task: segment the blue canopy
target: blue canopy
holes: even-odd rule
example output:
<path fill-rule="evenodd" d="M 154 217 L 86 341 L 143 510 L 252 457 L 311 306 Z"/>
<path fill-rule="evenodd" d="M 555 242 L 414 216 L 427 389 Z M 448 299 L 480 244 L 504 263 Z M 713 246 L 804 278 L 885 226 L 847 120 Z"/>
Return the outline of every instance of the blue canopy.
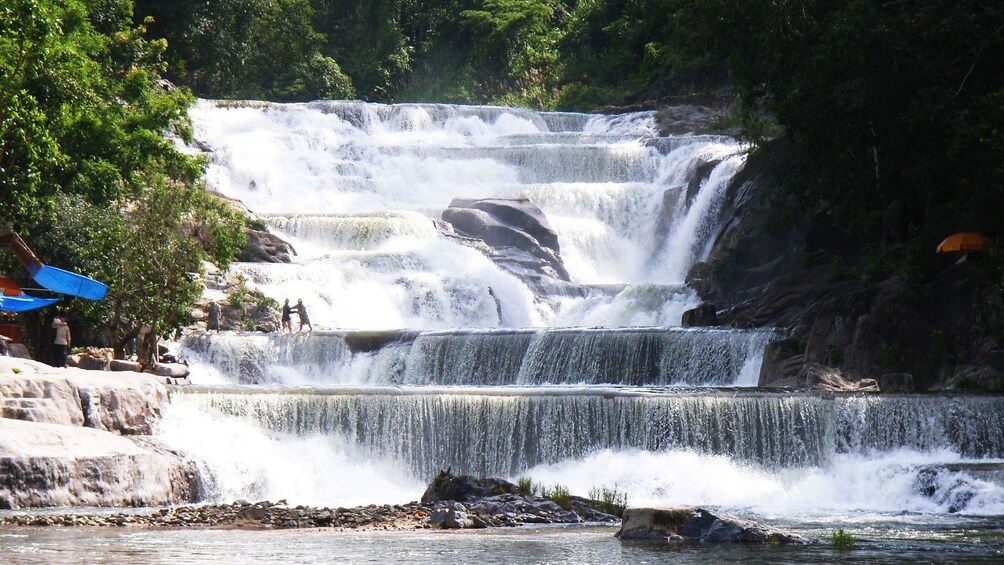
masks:
<path fill-rule="evenodd" d="M 82 275 L 47 265 L 38 263 L 29 268 L 29 273 L 36 282 L 47 289 L 56 292 L 80 297 L 91 300 L 102 300 L 108 291 L 108 286 L 98 281 Z"/>
<path fill-rule="evenodd" d="M 0 310 L 11 312 L 22 312 L 36 309 L 48 306 L 59 301 L 59 298 L 38 298 L 23 294 L 19 296 L 4 296 L 0 293 Z"/>

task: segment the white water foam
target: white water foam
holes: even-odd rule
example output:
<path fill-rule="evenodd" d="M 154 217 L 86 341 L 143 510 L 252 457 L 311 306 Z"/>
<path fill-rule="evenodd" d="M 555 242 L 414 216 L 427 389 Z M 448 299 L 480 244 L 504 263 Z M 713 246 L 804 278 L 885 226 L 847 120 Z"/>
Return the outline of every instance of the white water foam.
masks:
<path fill-rule="evenodd" d="M 208 478 L 208 500 L 215 502 L 231 502 L 237 500 L 285 500 L 292 505 L 302 504 L 328 507 L 408 502 L 421 496 L 424 485 L 391 461 L 371 459 L 336 438 L 328 436 L 297 437 L 266 433 L 254 423 L 233 417 L 201 411 L 194 404 L 174 403 L 166 407 L 154 434 L 168 446 L 193 458 L 198 464 L 204 478 Z"/>
<path fill-rule="evenodd" d="M 703 455 L 688 451 L 655 452 L 606 450 L 582 459 L 535 467 L 522 474 L 545 486 L 562 484 L 574 495 L 587 496 L 593 488 L 608 488 L 626 494 L 631 506 L 662 506 L 703 505 L 779 517 L 846 516 L 865 513 L 891 513 L 910 512 L 943 514 L 956 511 L 964 515 L 1004 515 L 1004 485 L 972 477 L 963 471 L 932 474 L 935 491 L 934 496 L 926 496 L 919 488 L 925 467 L 934 463 L 958 463 L 968 461 L 950 451 L 925 452 L 902 450 L 866 456 L 838 454 L 829 466 L 771 470 L 740 464 L 725 456 Z"/>
<path fill-rule="evenodd" d="M 670 304 L 613 297 L 569 298 L 542 301 L 479 251 L 440 237 L 432 223 L 453 198 L 527 197 L 539 206 L 555 227 L 567 269 L 575 283 L 679 285 L 691 263 L 702 258 L 715 229 L 724 186 L 744 161 L 741 145 L 723 138 L 676 137 L 662 150 L 645 143 L 658 137 L 652 112 L 609 116 L 540 113 L 508 108 L 419 105 L 391 106 L 350 102 L 295 104 L 241 103 L 226 105 L 201 100 L 191 110 L 196 137 L 212 158 L 207 177 L 211 186 L 268 217 L 270 228 L 293 243 L 299 253 L 289 265 L 237 264 L 249 283 L 274 299 L 303 298 L 317 327 L 368 329 L 478 327 L 525 327 L 555 325 L 679 324 L 679 314 L 694 303 L 693 296 L 667 295 Z M 717 162 L 695 196 L 685 194 L 700 166 Z M 500 300 L 501 317 L 492 295 Z"/>

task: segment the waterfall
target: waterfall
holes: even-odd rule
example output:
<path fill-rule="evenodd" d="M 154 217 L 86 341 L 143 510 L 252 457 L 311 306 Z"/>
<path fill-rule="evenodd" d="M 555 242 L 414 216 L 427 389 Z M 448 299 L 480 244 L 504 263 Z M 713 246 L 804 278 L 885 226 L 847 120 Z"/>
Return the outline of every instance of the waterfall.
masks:
<path fill-rule="evenodd" d="M 742 146 L 729 138 L 712 136 L 659 137 L 653 112 L 608 116 L 539 112 L 508 108 L 422 104 L 384 105 L 355 102 L 318 102 L 301 104 L 199 102 L 191 110 L 196 138 L 211 159 L 207 178 L 213 187 L 264 216 L 271 230 L 292 242 L 299 255 L 288 265 L 237 264 L 252 285 L 274 299 L 303 298 L 317 327 L 368 329 L 425 329 L 519 327 L 563 325 L 677 325 L 683 310 L 697 302 L 693 293 L 678 291 L 690 265 L 707 254 L 726 185 L 745 160 Z M 541 209 L 558 234 L 562 257 L 575 285 L 621 285 L 622 293 L 555 297 L 534 295 L 523 282 L 496 265 L 482 252 L 439 234 L 433 222 L 454 198 L 527 198 Z M 663 301 L 639 300 L 638 287 L 661 290 Z"/>
<path fill-rule="evenodd" d="M 319 436 L 336 438 L 382 460 L 400 461 L 419 477 L 428 478 L 450 465 L 457 472 L 488 476 L 514 476 L 535 466 L 582 458 L 604 450 L 686 451 L 727 456 L 732 460 L 772 469 L 828 465 L 837 453 L 874 454 L 904 449 L 927 450 L 948 449 L 968 456 L 1004 458 L 1004 398 L 966 397 L 943 399 L 912 395 L 882 403 L 866 397 L 827 398 L 805 394 L 727 393 L 670 394 L 623 388 L 592 389 L 538 387 L 439 389 L 431 387 L 305 391 L 257 391 L 195 390 L 179 395 L 178 401 L 253 421 L 269 430 L 302 437 Z M 903 430 L 903 415 L 909 411 L 924 431 Z M 961 412 L 983 414 L 975 425 L 964 426 Z M 875 428 L 900 428 L 891 433 L 876 432 Z M 995 433 L 981 433 L 991 424 Z"/>
<path fill-rule="evenodd" d="M 463 330 L 419 332 L 320 332 L 309 335 L 257 334 L 242 335 L 202 334 L 186 338 L 185 345 L 195 366 L 235 377 L 230 382 L 249 384 L 321 385 L 372 384 L 470 385 L 478 386 L 561 384 L 610 384 L 628 386 L 692 385 L 697 386 L 755 386 L 765 344 L 776 335 L 772 331 L 752 330 L 648 328 L 586 328 Z M 360 338 L 374 342 L 362 347 L 352 347 Z"/>
<path fill-rule="evenodd" d="M 450 465 L 457 472 L 486 476 L 511 476 L 539 464 L 580 457 L 605 448 L 634 448 L 656 451 L 680 448 L 706 453 L 727 454 L 738 459 L 768 466 L 820 464 L 833 452 L 826 437 L 832 433 L 830 419 L 821 414 L 832 410 L 828 403 L 818 399 L 788 398 L 752 395 L 737 397 L 710 395 L 647 395 L 610 389 L 601 393 L 533 388 L 497 390 L 465 389 L 438 392 L 421 389 L 388 389 L 380 392 L 347 390 L 322 393 L 248 393 L 206 392 L 180 395 L 179 401 L 197 403 L 202 410 L 214 410 L 255 421 L 270 430 L 301 436 L 324 435 L 352 444 L 383 460 L 401 461 L 418 476 L 428 478 Z M 791 430 L 785 435 L 776 434 L 777 429 Z"/>
<path fill-rule="evenodd" d="M 325 101 L 300 104 L 200 101 L 190 110 L 197 142 L 191 150 L 206 153 L 210 185 L 259 214 L 272 232 L 292 243 L 297 253 L 290 264 L 236 264 L 247 283 L 276 300 L 303 298 L 315 327 L 310 334 L 233 333 L 188 335 L 183 346 L 198 387 L 174 389 L 158 435 L 168 446 L 196 458 L 215 500 L 285 498 L 294 503 L 343 505 L 415 500 L 428 479 L 441 470 L 566 484 L 579 496 L 596 486 L 617 487 L 630 495 L 632 504 L 702 504 L 788 516 L 803 513 L 1001 513 L 1003 508 L 1004 398 L 985 396 L 782 394 L 755 390 L 765 345 L 781 333 L 770 329 L 681 328 L 681 314 L 701 301 L 684 282 L 688 270 L 711 252 L 731 180 L 745 164 L 744 146 L 727 137 L 698 135 L 660 136 L 652 111 L 606 116 L 478 106 Z M 507 251 L 458 234 L 440 218 L 452 200 L 483 198 L 528 200 L 539 208 L 557 235 L 559 253 L 571 280 L 545 284 L 497 259 Z"/>

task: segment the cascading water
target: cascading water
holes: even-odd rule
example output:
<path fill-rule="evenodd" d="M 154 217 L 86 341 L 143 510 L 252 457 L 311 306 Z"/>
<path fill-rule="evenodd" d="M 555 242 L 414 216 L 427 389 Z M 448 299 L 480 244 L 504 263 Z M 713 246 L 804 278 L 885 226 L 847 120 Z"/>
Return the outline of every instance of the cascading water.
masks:
<path fill-rule="evenodd" d="M 209 183 L 263 215 L 272 229 L 292 242 L 299 254 L 292 265 L 239 265 L 251 282 L 272 298 L 300 297 L 310 306 L 311 320 L 319 326 L 362 329 L 616 325 L 676 326 L 684 309 L 695 301 L 693 293 L 679 290 L 688 267 L 706 254 L 726 184 L 745 159 L 742 147 L 726 137 L 684 136 L 659 144 L 652 112 L 613 117 L 534 112 L 504 108 L 433 105 L 379 105 L 348 102 L 322 102 L 288 105 L 254 103 L 221 105 L 203 100 L 191 110 L 200 146 L 210 151 Z M 521 281 L 499 268 L 479 250 L 439 236 L 434 220 L 454 198 L 527 198 L 542 210 L 558 233 L 562 257 L 574 283 L 622 285 L 621 292 L 594 293 L 577 298 L 536 297 Z M 667 288 L 658 301 L 639 300 L 636 284 Z M 598 320 L 611 308 L 619 309 L 616 316 Z"/>
<path fill-rule="evenodd" d="M 442 468 L 568 485 L 576 495 L 604 485 L 626 491 L 632 504 L 708 504 L 763 513 L 845 517 L 857 513 L 1004 514 L 1004 480 L 976 473 L 974 464 L 998 464 L 1004 453 L 1004 399 L 980 397 L 786 395 L 745 390 L 757 382 L 764 345 L 777 335 L 772 330 L 680 329 L 681 314 L 698 300 L 683 280 L 689 268 L 710 253 L 729 182 L 745 162 L 743 148 L 732 139 L 710 136 L 659 137 L 652 112 L 602 116 L 483 107 L 325 102 L 290 104 L 199 102 L 192 110 L 198 146 L 210 156 L 209 183 L 228 196 L 241 200 L 299 252 L 291 264 L 238 264 L 249 283 L 277 300 L 303 298 L 318 332 L 294 334 L 227 333 L 189 336 L 185 348 L 198 384 L 222 385 L 175 391 L 160 430 L 165 442 L 198 458 L 216 498 L 284 498 L 295 503 L 337 505 L 417 499 L 424 482 Z M 485 245 L 451 236 L 439 216 L 454 198 L 524 198 L 540 208 L 558 235 L 560 254 L 572 281 L 560 292 L 541 290 L 498 265 Z"/>

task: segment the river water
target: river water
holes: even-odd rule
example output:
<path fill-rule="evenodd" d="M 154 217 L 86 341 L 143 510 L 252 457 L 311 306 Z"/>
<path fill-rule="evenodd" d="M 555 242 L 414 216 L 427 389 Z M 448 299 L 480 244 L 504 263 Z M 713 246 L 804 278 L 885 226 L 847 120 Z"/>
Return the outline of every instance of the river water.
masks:
<path fill-rule="evenodd" d="M 708 563 L 766 562 L 775 563 L 831 563 L 844 560 L 859 563 L 921 562 L 989 563 L 1004 560 L 1004 544 L 997 519 L 967 519 L 948 527 L 929 525 L 917 532 L 914 517 L 905 516 L 880 528 L 859 526 L 847 529 L 860 539 L 852 549 L 840 550 L 828 544 L 797 546 L 747 546 L 739 545 L 669 544 L 635 541 L 621 542 L 614 537 L 615 527 L 524 528 L 470 532 L 334 532 L 322 530 L 248 531 L 221 530 L 167 531 L 74 528 L 8 529 L 0 531 L 0 551 L 5 563 L 60 565 L 82 563 L 136 565 L 167 563 L 392 563 L 437 564 L 444 563 L 523 564 Z M 828 534 L 828 526 L 806 525 L 801 529 L 807 533 Z"/>
<path fill-rule="evenodd" d="M 739 142 L 716 136 L 659 137 L 652 112 L 606 116 L 444 105 L 380 105 L 352 102 L 284 104 L 199 102 L 192 110 L 197 143 L 188 149 L 207 153 L 211 185 L 262 215 L 272 231 L 293 243 L 298 253 L 289 264 L 237 264 L 246 283 L 278 301 L 303 299 L 315 331 L 290 335 L 235 332 L 188 336 L 180 353 L 191 362 L 195 386 L 176 388 L 156 432 L 161 441 L 195 459 L 206 481 L 207 501 L 268 500 L 329 507 L 416 501 L 433 475 L 443 469 L 563 486 L 581 497 L 600 487 L 624 493 L 632 506 L 703 505 L 784 527 L 824 543 L 800 547 L 672 546 L 616 541 L 611 528 L 571 527 L 478 532 L 186 531 L 4 528 L 0 533 L 0 555 L 5 562 L 50 563 L 264 562 L 549 563 L 689 562 L 1001 561 L 1004 508 L 1004 397 L 960 395 L 839 395 L 770 393 L 756 389 L 764 346 L 781 331 L 680 328 L 681 313 L 700 301 L 684 282 L 689 267 L 706 257 L 721 227 L 719 214 L 746 155 Z M 445 236 L 439 214 L 457 198 L 526 198 L 539 207 L 553 227 L 575 292 L 547 292 L 497 265 L 484 251 Z M 827 542 L 838 528 L 857 538 L 856 549 L 842 553 Z"/>

